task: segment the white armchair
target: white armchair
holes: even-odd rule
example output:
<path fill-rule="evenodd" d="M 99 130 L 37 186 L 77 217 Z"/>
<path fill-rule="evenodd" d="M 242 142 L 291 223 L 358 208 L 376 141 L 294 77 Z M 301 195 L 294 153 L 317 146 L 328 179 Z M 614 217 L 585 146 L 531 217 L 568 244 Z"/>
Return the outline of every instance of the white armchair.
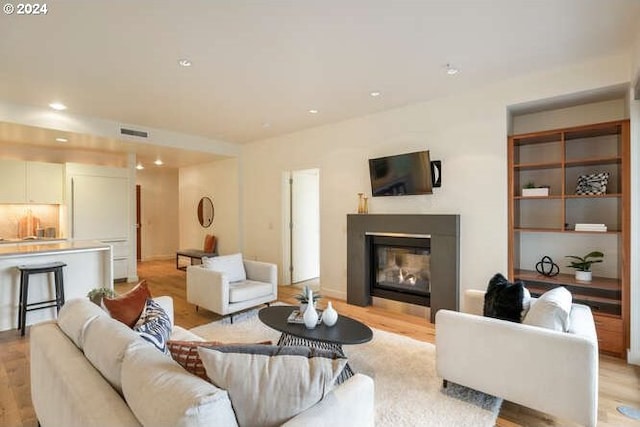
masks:
<path fill-rule="evenodd" d="M 206 263 L 187 267 L 186 281 L 187 285 L 187 301 L 201 307 L 223 316 L 232 314 L 261 304 L 273 302 L 277 299 L 277 268 L 275 264 L 242 259 L 240 254 L 211 258 L 212 265 Z"/>
<path fill-rule="evenodd" d="M 598 346 L 594 320 L 589 307 L 573 303 L 570 315 L 570 332 L 561 332 L 482 316 L 484 291 L 467 291 L 464 296 L 466 313 L 442 310 L 436 314 L 436 364 L 438 375 L 445 380 L 475 389 L 559 417 L 573 420 L 588 426 L 595 426 L 597 421 L 598 395 Z"/>

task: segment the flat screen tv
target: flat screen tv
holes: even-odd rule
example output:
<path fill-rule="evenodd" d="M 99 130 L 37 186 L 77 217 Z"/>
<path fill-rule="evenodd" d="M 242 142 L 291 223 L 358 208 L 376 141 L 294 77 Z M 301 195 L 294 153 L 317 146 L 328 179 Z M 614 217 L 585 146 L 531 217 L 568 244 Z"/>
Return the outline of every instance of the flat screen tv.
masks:
<path fill-rule="evenodd" d="M 369 159 L 369 166 L 372 190 L 373 197 L 382 196 L 394 196 L 409 195 L 432 194 L 432 181 L 431 166 L 429 150 L 377 158 Z"/>

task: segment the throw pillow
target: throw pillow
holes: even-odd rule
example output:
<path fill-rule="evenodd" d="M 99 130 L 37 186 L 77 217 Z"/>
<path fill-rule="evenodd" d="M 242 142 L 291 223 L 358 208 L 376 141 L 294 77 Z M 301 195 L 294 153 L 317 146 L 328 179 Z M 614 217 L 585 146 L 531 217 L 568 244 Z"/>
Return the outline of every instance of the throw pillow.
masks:
<path fill-rule="evenodd" d="M 205 380 L 210 381 L 206 374 L 206 371 L 197 351 L 198 347 L 207 347 L 229 345 L 243 345 L 241 344 L 226 344 L 222 342 L 214 341 L 178 341 L 170 340 L 167 344 L 168 349 L 173 359 L 187 371 Z M 272 345 L 272 341 L 263 341 L 255 344 Z"/>
<path fill-rule="evenodd" d="M 103 298 L 103 304 L 107 309 L 112 318 L 116 319 L 127 325 L 131 328 L 135 325 L 141 314 L 145 306 L 147 298 L 151 298 L 151 294 L 148 288 L 146 281 L 144 279 L 128 292 L 113 298 Z"/>
<path fill-rule="evenodd" d="M 133 328 L 141 337 L 155 346 L 156 348 L 164 353 L 168 353 L 167 343 L 171 334 L 171 321 L 169 317 L 162 307 L 149 297 L 146 302 L 145 308 Z"/>
<path fill-rule="evenodd" d="M 525 299 L 524 284 L 521 280 L 511 284 L 502 274 L 497 272 L 489 282 L 487 290 L 484 299 L 484 307 L 483 314 L 487 317 L 491 317 L 514 322 L 522 322 L 523 302 Z"/>
<path fill-rule="evenodd" d="M 319 402 L 332 390 L 335 381 L 347 363 L 347 359 L 331 351 L 294 346 L 226 346 L 209 348 L 199 347 L 198 352 L 203 362 L 208 376 L 216 386 L 226 390 L 229 394 L 239 425 L 253 425 L 270 426 L 281 425 L 294 416 Z"/>
<path fill-rule="evenodd" d="M 569 328 L 569 320 L 572 304 L 572 294 L 564 287 L 558 287 L 544 293 L 542 296 L 532 303 L 530 308 L 522 323 L 524 324 L 542 327 L 558 331 L 568 332 Z"/>
<path fill-rule="evenodd" d="M 213 257 L 209 258 L 203 257 L 202 261 L 205 268 L 226 274 L 229 282 L 242 281 L 246 280 L 246 274 L 241 252 L 237 254 Z"/>

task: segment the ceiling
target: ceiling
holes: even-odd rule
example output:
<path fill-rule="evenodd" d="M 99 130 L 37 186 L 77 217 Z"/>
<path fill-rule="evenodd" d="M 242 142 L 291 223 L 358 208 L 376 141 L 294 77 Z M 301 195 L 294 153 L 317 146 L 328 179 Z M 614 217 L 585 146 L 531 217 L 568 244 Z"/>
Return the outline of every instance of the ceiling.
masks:
<path fill-rule="evenodd" d="M 629 49 L 640 23 L 640 0 L 326 0 L 321 2 L 302 0 L 187 0 L 179 2 L 162 0 L 118 0 L 100 1 L 70 0 L 49 2 L 46 16 L 0 15 L 0 101 L 44 108 L 53 100 L 65 103 L 70 113 L 201 136 L 236 143 L 244 143 L 436 98 L 502 79 Z M 460 70 L 455 76 L 445 73 L 448 62 Z M 184 57 L 192 61 L 192 67 L 180 67 L 177 61 Z M 371 91 L 379 91 L 381 96 L 371 97 Z"/>

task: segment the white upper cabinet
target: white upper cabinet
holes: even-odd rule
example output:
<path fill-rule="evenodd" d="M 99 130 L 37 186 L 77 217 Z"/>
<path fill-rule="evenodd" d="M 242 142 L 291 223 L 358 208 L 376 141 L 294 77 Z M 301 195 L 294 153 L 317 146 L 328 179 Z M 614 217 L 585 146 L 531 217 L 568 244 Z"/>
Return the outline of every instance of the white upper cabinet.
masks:
<path fill-rule="evenodd" d="M 0 159 L 0 193 L 0 203 L 30 204 L 63 204 L 63 180 L 64 166 L 60 164 L 37 162 L 30 162 L 8 159 Z"/>
<path fill-rule="evenodd" d="M 52 163 L 34 162 L 27 162 L 26 169 L 26 173 L 27 203 L 54 204 L 63 204 L 63 185 L 64 165 Z"/>
<path fill-rule="evenodd" d="M 7 159 L 0 159 L 0 182 L 2 183 L 0 186 L 0 203 L 26 203 L 26 162 L 22 161 Z"/>

